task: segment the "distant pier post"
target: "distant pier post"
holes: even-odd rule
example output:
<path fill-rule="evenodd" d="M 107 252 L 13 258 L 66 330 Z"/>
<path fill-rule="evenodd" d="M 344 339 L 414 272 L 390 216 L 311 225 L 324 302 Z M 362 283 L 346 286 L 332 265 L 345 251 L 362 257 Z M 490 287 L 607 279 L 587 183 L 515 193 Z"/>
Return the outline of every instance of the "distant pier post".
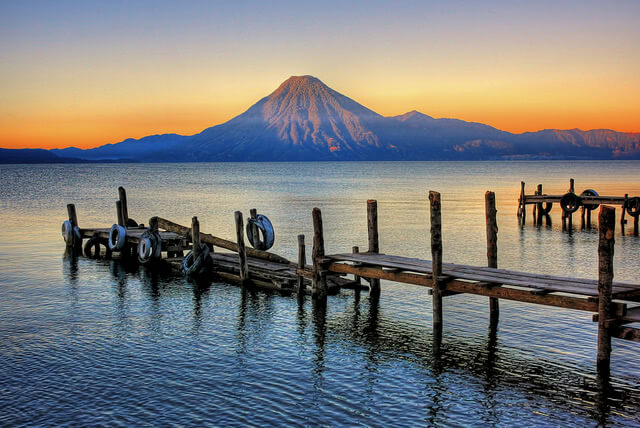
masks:
<path fill-rule="evenodd" d="M 488 190 L 485 194 L 486 233 L 487 245 L 487 251 L 488 267 L 493 268 L 498 268 L 497 260 L 498 256 L 497 251 L 497 236 L 498 232 L 497 219 L 496 213 L 497 214 L 495 198 L 495 193 Z M 497 324 L 499 317 L 499 298 L 489 297 L 490 309 L 490 324 L 493 325 Z"/>
<path fill-rule="evenodd" d="M 312 210 L 314 236 L 312 254 L 313 269 L 312 284 L 312 293 L 314 297 L 321 299 L 326 298 L 327 294 L 326 272 L 324 270 L 324 258 L 325 254 L 324 245 L 323 226 L 321 210 L 317 207 Z"/>
<path fill-rule="evenodd" d="M 608 379 L 610 371 L 611 337 L 608 322 L 612 317 L 611 303 L 612 299 L 612 284 L 614 273 L 613 269 L 615 220 L 615 209 L 607 206 L 601 206 L 599 217 L 599 238 L 598 253 L 599 257 L 598 302 L 598 341 L 597 364 L 598 376 L 602 379 Z"/>
<path fill-rule="evenodd" d="M 626 208 L 627 202 L 629 198 L 628 199 L 628 194 L 625 194 L 620 218 L 621 234 L 624 235 L 625 233 L 625 226 L 627 222 L 625 218 Z"/>
<path fill-rule="evenodd" d="M 367 215 L 368 237 L 368 251 L 371 253 L 379 253 L 378 217 L 377 210 L 377 200 L 367 200 Z M 374 278 L 370 278 L 370 292 L 371 296 L 376 297 L 380 295 L 380 279 Z"/>
<path fill-rule="evenodd" d="M 433 191 L 429 192 L 430 209 L 431 231 L 432 272 L 433 288 L 432 296 L 433 302 L 433 321 L 434 343 L 438 349 L 442 334 L 443 318 L 442 295 L 441 283 L 442 265 L 442 250 L 441 209 L 441 198 L 440 193 Z"/>
<path fill-rule="evenodd" d="M 519 201 L 518 215 L 520 222 L 520 224 L 524 226 L 525 225 L 526 215 L 525 194 L 525 182 L 521 180 L 521 189 Z"/>
<path fill-rule="evenodd" d="M 570 181 L 569 192 L 575 194 L 575 183 L 573 178 L 570 178 Z M 572 213 L 568 213 L 568 227 L 571 232 L 572 229 Z"/>

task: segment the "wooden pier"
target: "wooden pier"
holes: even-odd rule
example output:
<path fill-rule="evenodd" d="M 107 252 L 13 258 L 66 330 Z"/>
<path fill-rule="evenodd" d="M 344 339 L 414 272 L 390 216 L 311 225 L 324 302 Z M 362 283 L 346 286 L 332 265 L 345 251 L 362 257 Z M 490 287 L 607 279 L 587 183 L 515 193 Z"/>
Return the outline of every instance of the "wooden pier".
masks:
<path fill-rule="evenodd" d="M 639 236 L 640 197 L 629 197 L 628 193 L 623 196 L 602 196 L 592 189 L 586 189 L 578 195 L 575 191 L 575 182 L 573 178 L 569 180 L 569 191 L 562 195 L 550 195 L 544 194 L 542 184 L 538 184 L 534 194 L 527 195 L 525 191 L 525 181 L 521 182 L 521 189 L 519 198 L 517 215 L 521 224 L 525 224 L 527 215 L 526 206 L 533 205 L 533 225 L 542 225 L 543 218 L 549 226 L 551 222 L 550 213 L 554 204 L 559 204 L 561 211 L 562 227 L 563 231 L 572 230 L 573 224 L 573 214 L 581 209 L 581 229 L 589 229 L 592 225 L 592 211 L 596 210 L 600 205 L 617 205 L 621 207 L 620 220 L 621 234 L 624 235 L 627 222 L 626 214 L 633 218 L 633 236 Z"/>
<path fill-rule="evenodd" d="M 63 233 L 70 251 L 81 251 L 85 239 L 84 252 L 87 257 L 111 257 L 115 254 L 122 259 L 145 264 L 151 268 L 163 264 L 179 268 L 188 276 L 209 275 L 242 285 L 273 289 L 288 293 L 296 292 L 301 296 L 308 293 L 321 300 L 343 288 L 370 289 L 370 299 L 379 299 L 381 280 L 428 287 L 432 297 L 434 349 L 440 347 L 443 322 L 443 300 L 449 295 L 468 294 L 489 297 L 489 323 L 494 329 L 499 319 L 499 299 L 566 308 L 593 313 L 592 320 L 598 323 L 598 374 L 608 379 L 612 337 L 640 342 L 640 329 L 629 325 L 640 321 L 640 283 L 613 282 L 613 263 L 615 224 L 615 208 L 602 204 L 599 213 L 599 279 L 582 279 L 502 269 L 498 269 L 495 195 L 492 191 L 485 194 L 487 246 L 487 266 L 478 266 L 444 263 L 442 255 L 442 226 L 440 193 L 429 192 L 431 219 L 431 260 L 384 254 L 379 247 L 377 204 L 375 200 L 367 200 L 368 251 L 362 252 L 355 246 L 349 253 L 325 254 L 322 210 L 314 207 L 312 214 L 314 232 L 311 264 L 307 264 L 304 234 L 298 236 L 298 260 L 294 263 L 276 254 L 246 246 L 243 214 L 239 211 L 234 214 L 236 225 L 236 242 L 201 232 L 198 219 L 194 216 L 190 228 L 159 217 L 152 217 L 147 228 L 129 219 L 125 191 L 121 187 L 116 205 L 118 224 L 110 228 L 80 228 L 74 204 L 67 205 L 69 220 L 63 224 Z M 257 213 L 252 209 L 247 230 L 252 242 L 260 235 L 254 230 Z M 523 182 L 521 198 L 523 209 L 526 201 Z M 600 196 L 599 204 L 615 200 Z M 119 237 L 121 241 L 119 249 L 115 249 Z"/>

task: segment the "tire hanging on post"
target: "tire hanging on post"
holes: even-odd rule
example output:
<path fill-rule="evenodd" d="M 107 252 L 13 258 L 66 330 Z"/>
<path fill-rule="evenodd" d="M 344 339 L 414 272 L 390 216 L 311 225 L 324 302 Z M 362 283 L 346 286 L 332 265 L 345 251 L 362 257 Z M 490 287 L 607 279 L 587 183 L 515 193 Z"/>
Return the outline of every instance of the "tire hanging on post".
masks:
<path fill-rule="evenodd" d="M 571 214 L 577 211 L 582 204 L 581 198 L 574 193 L 571 192 L 564 194 L 560 201 L 560 204 L 562 208 L 567 214 Z"/>
<path fill-rule="evenodd" d="M 587 189 L 582 192 L 580 196 L 583 197 L 587 196 L 588 197 L 597 197 L 600 195 L 593 189 Z M 600 204 L 596 203 L 592 204 L 583 204 L 584 208 L 590 211 L 591 211 L 598 208 Z"/>
<path fill-rule="evenodd" d="M 246 231 L 247 237 L 251 245 L 257 250 L 266 251 L 274 245 L 275 239 L 275 232 L 272 224 L 268 218 L 262 214 L 258 214 L 255 219 L 251 217 L 247 219 Z M 259 238 L 262 234 L 263 239 Z"/>
<path fill-rule="evenodd" d="M 209 248 L 206 244 L 202 243 L 200 247 L 200 253 L 197 259 L 194 260 L 193 251 L 191 251 L 184 257 L 181 269 L 185 275 L 190 276 L 200 273 L 203 269 L 207 268 L 210 260 L 210 252 Z"/>
<path fill-rule="evenodd" d="M 141 236 L 138 245 L 137 253 L 139 262 L 145 264 L 151 261 L 157 260 L 161 258 L 162 246 L 162 241 L 159 233 L 151 230 L 152 229 L 147 229 Z"/>
<path fill-rule="evenodd" d="M 109 233 L 108 246 L 110 250 L 115 251 L 120 251 L 124 247 L 126 240 L 126 228 L 117 224 L 113 224 L 111 228 Z"/>

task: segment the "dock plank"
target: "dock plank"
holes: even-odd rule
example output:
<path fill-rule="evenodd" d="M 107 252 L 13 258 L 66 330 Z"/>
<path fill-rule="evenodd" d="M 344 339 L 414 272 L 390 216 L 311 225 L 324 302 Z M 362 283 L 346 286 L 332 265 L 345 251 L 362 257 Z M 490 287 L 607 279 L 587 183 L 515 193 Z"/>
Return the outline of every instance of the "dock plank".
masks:
<path fill-rule="evenodd" d="M 508 270 L 447 263 L 443 263 L 443 274 L 460 279 L 488 282 L 534 289 L 538 293 L 558 292 L 593 297 L 598 296 L 597 280 L 569 278 L 557 276 L 514 271 Z M 430 260 L 426 260 L 374 253 L 346 253 L 325 256 L 333 262 L 346 262 L 359 263 L 369 266 L 375 266 L 386 269 L 397 269 L 409 272 L 414 272 L 428 275 L 432 273 Z M 614 283 L 613 287 L 614 293 L 627 293 L 630 300 L 634 300 L 633 293 L 640 290 L 640 284 Z M 640 298 L 639 294 L 636 298 Z"/>

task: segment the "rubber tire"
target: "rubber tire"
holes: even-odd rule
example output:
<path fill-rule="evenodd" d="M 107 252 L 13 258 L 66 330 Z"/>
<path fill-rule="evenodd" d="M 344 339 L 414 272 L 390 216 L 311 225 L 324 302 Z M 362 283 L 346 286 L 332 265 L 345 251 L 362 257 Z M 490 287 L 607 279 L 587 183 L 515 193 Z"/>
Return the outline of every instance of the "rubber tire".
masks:
<path fill-rule="evenodd" d="M 574 193 L 570 192 L 564 195 L 561 199 L 560 204 L 562 208 L 566 214 L 570 214 L 576 212 L 582 204 L 581 202 L 581 198 Z"/>
<path fill-rule="evenodd" d="M 582 192 L 580 196 L 599 196 L 599 195 L 595 190 L 591 189 L 587 189 Z M 590 211 L 598 208 L 600 204 L 583 204 L 584 208 Z"/>

